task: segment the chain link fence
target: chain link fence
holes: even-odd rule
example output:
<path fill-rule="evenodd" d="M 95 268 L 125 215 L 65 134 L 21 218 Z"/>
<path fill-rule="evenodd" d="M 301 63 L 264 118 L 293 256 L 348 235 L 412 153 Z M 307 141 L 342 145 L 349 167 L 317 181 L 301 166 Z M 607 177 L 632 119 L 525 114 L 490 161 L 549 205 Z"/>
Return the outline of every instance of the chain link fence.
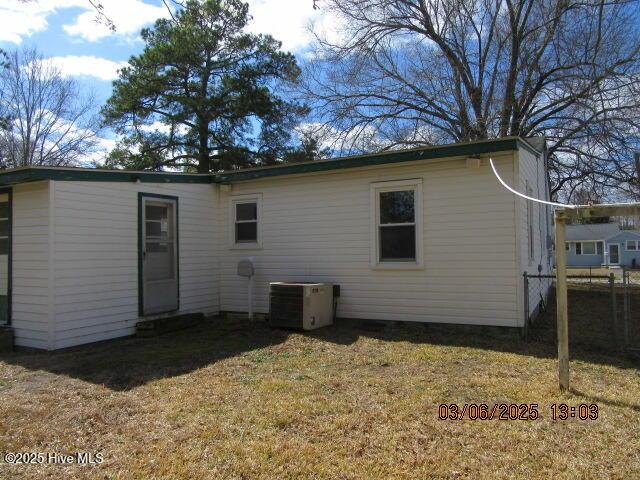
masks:
<path fill-rule="evenodd" d="M 567 275 L 569 322 L 569 338 L 570 344 L 593 350 L 600 350 L 612 353 L 640 354 L 640 269 L 620 269 L 607 270 L 603 269 L 584 270 Z M 556 320 L 555 275 L 532 275 L 524 273 L 525 303 L 525 331 L 528 338 L 544 338 L 551 341 L 555 338 Z"/>

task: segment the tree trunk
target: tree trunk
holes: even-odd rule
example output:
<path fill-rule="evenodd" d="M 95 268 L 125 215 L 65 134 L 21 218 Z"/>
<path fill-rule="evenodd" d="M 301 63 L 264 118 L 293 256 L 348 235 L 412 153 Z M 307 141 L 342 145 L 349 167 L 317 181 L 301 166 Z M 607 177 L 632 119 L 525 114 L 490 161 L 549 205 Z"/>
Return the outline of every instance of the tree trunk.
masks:
<path fill-rule="evenodd" d="M 210 173 L 211 168 L 210 161 L 208 143 L 208 133 L 207 122 L 201 121 L 199 125 L 199 140 L 198 163 L 198 173 Z"/>

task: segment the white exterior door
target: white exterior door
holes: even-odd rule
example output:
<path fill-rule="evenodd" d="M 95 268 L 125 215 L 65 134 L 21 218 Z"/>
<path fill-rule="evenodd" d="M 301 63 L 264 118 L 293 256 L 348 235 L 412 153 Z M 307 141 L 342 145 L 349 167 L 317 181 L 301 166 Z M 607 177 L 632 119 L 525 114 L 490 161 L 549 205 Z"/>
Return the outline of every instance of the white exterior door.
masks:
<path fill-rule="evenodd" d="M 177 202 L 173 200 L 150 197 L 142 197 L 142 211 L 143 216 L 142 227 L 142 246 L 143 311 L 145 315 L 178 310 L 177 228 Z"/>
<path fill-rule="evenodd" d="M 609 263 L 615 265 L 619 264 L 619 244 L 609 244 Z"/>

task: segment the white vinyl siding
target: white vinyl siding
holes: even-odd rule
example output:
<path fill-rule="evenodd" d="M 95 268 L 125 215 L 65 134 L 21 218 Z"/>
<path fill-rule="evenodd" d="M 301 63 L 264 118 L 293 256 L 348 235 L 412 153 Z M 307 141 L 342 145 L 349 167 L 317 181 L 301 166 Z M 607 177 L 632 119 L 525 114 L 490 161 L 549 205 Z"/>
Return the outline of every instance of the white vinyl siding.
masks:
<path fill-rule="evenodd" d="M 49 182 L 40 182 L 13 186 L 13 201 L 12 294 L 12 315 L 11 322 L 15 337 L 15 345 L 42 349 L 53 348 L 49 341 L 49 330 L 53 320 L 50 305 L 51 299 L 49 253 L 49 224 L 50 220 L 49 201 Z"/>
<path fill-rule="evenodd" d="M 180 313 L 197 312 L 211 313 L 218 311 L 217 270 L 217 233 L 214 226 L 216 216 L 214 187 L 206 184 L 175 184 L 76 182 L 53 182 L 55 189 L 55 343 L 57 348 L 133 334 L 138 317 L 138 192 L 178 196 L 179 242 L 179 277 Z"/>
<path fill-rule="evenodd" d="M 514 197 L 514 201 L 519 205 L 519 212 L 520 264 L 517 271 L 519 278 L 519 290 L 520 326 L 524 321 L 524 284 L 522 275 L 525 271 L 530 275 L 544 274 L 549 275 L 553 273 L 553 253 L 550 247 L 554 235 L 551 223 L 552 212 L 549 206 Z M 516 159 L 519 179 L 517 186 L 520 192 L 527 192 L 531 197 L 549 200 L 549 194 L 544 162 L 542 155 L 537 156 L 522 147 L 517 153 Z M 551 279 L 534 279 L 529 282 L 529 311 L 531 315 L 540 303 L 540 294 L 545 295 L 551 284 Z"/>
<path fill-rule="evenodd" d="M 516 306 L 518 278 L 514 234 L 514 200 L 511 194 L 499 186 L 489 167 L 466 168 L 466 158 L 460 158 L 334 171 L 315 174 L 280 177 L 234 183 L 231 194 L 220 192 L 221 211 L 228 215 L 232 196 L 262 193 L 262 250 L 246 252 L 228 248 L 221 252 L 221 311 L 247 311 L 246 279 L 237 276 L 237 262 L 251 256 L 256 267 L 255 282 L 255 312 L 268 313 L 268 283 L 272 281 L 326 281 L 342 285 L 337 316 L 353 318 L 517 326 L 521 315 Z M 424 269 L 404 270 L 373 270 L 370 263 L 371 233 L 371 183 L 396 180 L 422 179 L 421 247 L 424 253 Z M 508 153 L 493 156 L 506 179 L 513 179 L 513 156 Z M 232 222 L 226 217 L 218 224 L 227 231 Z"/>

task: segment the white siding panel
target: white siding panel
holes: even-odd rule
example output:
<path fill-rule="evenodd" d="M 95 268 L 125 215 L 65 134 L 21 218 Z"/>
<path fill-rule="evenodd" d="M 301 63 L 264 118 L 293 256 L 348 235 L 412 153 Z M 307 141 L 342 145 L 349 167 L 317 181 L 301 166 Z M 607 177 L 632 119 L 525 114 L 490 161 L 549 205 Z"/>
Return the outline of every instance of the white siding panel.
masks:
<path fill-rule="evenodd" d="M 520 287 L 524 293 L 524 282 L 522 275 L 525 271 L 531 275 L 537 275 L 540 264 L 542 274 L 553 274 L 553 261 L 552 254 L 548 247 L 548 238 L 553 236 L 550 219 L 551 215 L 551 208 L 535 202 L 531 202 L 533 217 L 533 258 L 530 257 L 529 246 L 529 232 L 527 218 L 527 201 L 523 199 L 517 200 L 519 208 L 520 242 L 520 261 L 521 269 L 519 279 Z M 519 191 L 524 192 L 528 183 L 532 191 L 532 197 L 549 200 L 549 192 L 543 156 L 537 156 L 524 149 L 520 149 L 518 154 L 519 160 Z M 531 315 L 540 303 L 540 292 L 546 298 L 547 291 L 552 282 L 550 279 L 531 279 L 528 291 L 529 299 L 529 314 Z M 524 305 L 522 305 L 521 325 L 524 321 Z"/>
<path fill-rule="evenodd" d="M 497 183 L 489 167 L 467 168 L 464 158 L 436 163 L 416 162 L 408 165 L 340 171 L 293 177 L 281 177 L 235 183 L 231 193 L 220 193 L 221 283 L 221 309 L 227 311 L 247 311 L 246 280 L 236 275 L 236 264 L 240 260 L 251 256 L 256 266 L 255 311 L 268 313 L 268 283 L 272 281 L 325 281 L 342 285 L 338 316 L 354 318 L 517 326 L 521 316 L 517 308 L 517 247 L 515 239 L 515 203 L 512 196 Z M 423 241 L 425 268 L 421 270 L 377 270 L 370 267 L 370 183 L 388 180 L 407 180 L 416 178 L 423 179 Z M 228 245 L 228 203 L 232 195 L 262 193 L 262 250 L 235 250 Z M 513 181 L 513 154 L 495 156 L 502 175 Z"/>
<path fill-rule="evenodd" d="M 16 345 L 37 348 L 48 348 L 50 313 L 49 268 L 49 185 L 46 181 L 37 183 L 20 185 L 13 187 L 13 236 L 12 251 L 13 255 L 12 282 L 12 325 L 14 332 Z"/>
<path fill-rule="evenodd" d="M 55 182 L 55 285 L 56 347 L 58 348 L 133 334 L 138 318 L 138 192 L 178 196 L 179 240 L 180 312 L 218 312 L 218 284 L 216 240 L 216 187 L 204 184 L 144 184 L 88 182 Z"/>

